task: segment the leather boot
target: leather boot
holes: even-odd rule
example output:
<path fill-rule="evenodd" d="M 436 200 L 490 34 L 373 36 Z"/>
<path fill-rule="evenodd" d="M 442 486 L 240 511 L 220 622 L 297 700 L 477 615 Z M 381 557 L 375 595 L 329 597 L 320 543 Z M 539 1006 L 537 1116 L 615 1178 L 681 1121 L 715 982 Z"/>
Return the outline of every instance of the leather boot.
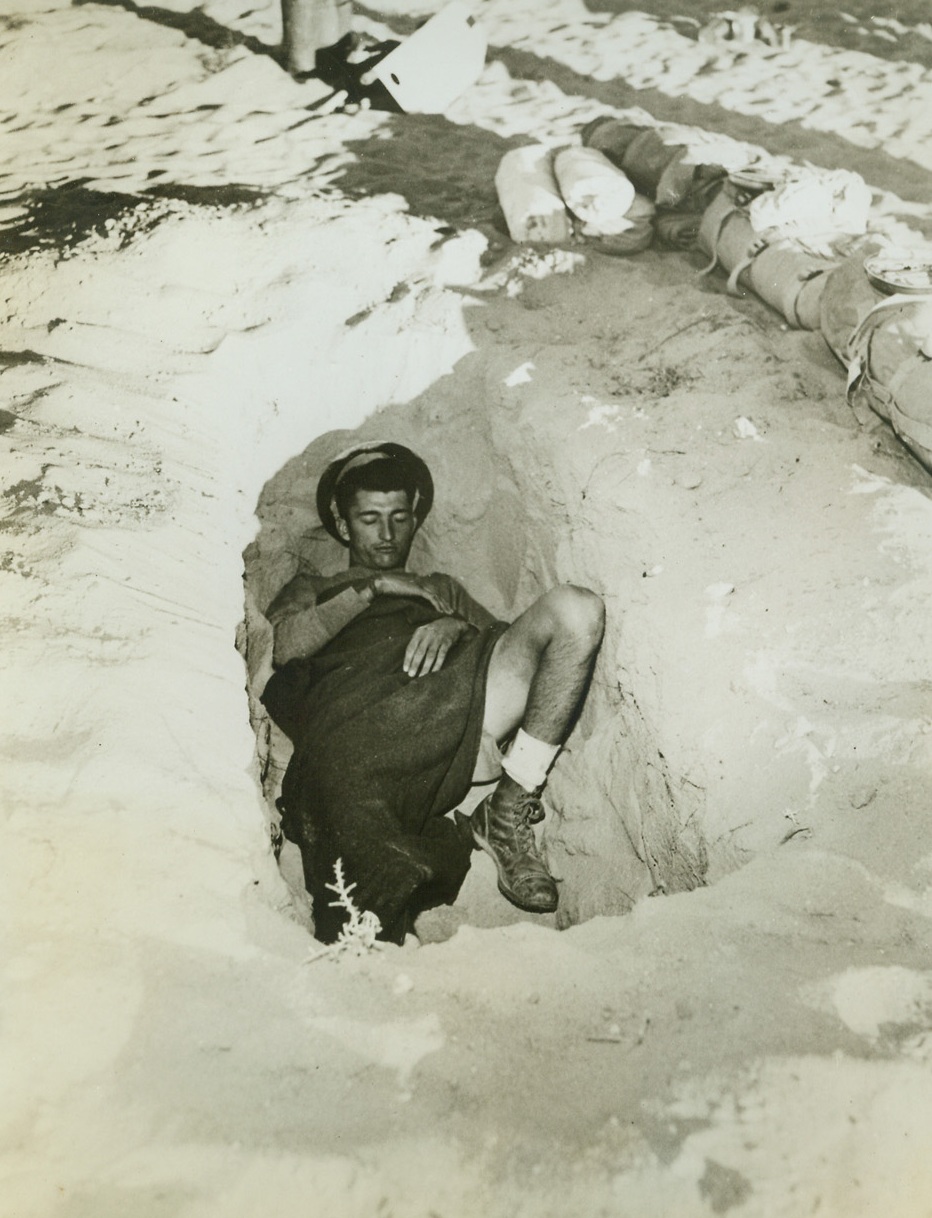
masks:
<path fill-rule="evenodd" d="M 494 792 L 477 806 L 471 819 L 474 842 L 494 860 L 498 873 L 498 889 L 507 899 L 523 910 L 536 913 L 552 913 L 558 906 L 558 891 L 555 883 L 540 855 L 532 826 L 544 818 L 543 806 L 537 793 L 527 791 L 506 774 L 498 784 Z"/>

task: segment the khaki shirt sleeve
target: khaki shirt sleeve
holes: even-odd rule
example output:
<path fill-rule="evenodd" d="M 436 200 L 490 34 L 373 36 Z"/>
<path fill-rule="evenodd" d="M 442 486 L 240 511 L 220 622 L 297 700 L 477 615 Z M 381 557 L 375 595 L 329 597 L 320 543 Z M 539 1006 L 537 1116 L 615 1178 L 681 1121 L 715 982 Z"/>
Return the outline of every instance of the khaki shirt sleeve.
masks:
<path fill-rule="evenodd" d="M 461 584 L 450 576 L 440 572 L 431 574 L 428 579 L 441 594 L 450 602 L 456 614 L 478 629 L 483 629 L 499 620 L 489 611 L 471 596 Z"/>
<path fill-rule="evenodd" d="M 358 591 L 352 586 L 345 588 L 319 605 L 318 599 L 323 581 L 309 575 L 297 575 L 275 598 L 266 613 L 274 631 L 273 661 L 278 667 L 292 659 L 308 657 L 316 653 L 371 604 L 371 593 Z"/>

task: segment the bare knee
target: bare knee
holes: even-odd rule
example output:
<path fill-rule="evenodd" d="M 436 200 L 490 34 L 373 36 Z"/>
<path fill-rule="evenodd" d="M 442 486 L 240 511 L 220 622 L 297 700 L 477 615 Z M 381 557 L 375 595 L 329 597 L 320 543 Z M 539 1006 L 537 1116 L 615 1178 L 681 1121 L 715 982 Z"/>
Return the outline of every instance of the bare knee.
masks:
<path fill-rule="evenodd" d="M 587 588 L 567 584 L 558 586 L 545 594 L 548 609 L 552 615 L 555 627 L 558 631 L 575 639 L 593 651 L 600 645 L 603 636 L 605 621 L 605 607 L 601 597 Z"/>

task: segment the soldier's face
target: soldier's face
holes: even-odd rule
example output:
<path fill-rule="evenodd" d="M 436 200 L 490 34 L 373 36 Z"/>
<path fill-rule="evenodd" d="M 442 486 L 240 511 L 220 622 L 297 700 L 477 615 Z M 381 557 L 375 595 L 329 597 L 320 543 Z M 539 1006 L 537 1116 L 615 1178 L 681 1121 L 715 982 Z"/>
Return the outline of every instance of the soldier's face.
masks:
<path fill-rule="evenodd" d="M 351 566 L 359 566 L 378 571 L 404 569 L 417 526 L 408 494 L 401 490 L 389 492 L 358 490 L 352 498 L 345 519 L 337 517 L 336 524 L 342 538 L 349 542 L 349 562 Z"/>

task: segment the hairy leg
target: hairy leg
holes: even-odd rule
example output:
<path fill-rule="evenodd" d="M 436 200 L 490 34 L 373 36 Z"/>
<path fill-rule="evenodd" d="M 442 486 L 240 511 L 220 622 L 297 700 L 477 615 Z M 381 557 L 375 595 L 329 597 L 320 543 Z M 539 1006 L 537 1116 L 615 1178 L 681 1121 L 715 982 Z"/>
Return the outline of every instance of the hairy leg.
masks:
<path fill-rule="evenodd" d="M 500 892 L 517 907 L 536 913 L 552 913 L 560 903 L 557 884 L 540 854 L 532 826 L 544 817 L 539 795 L 552 759 L 569 734 L 584 695 L 604 630 L 604 608 L 600 597 L 585 589 L 565 585 L 547 592 L 504 632 L 493 650 L 488 673 L 483 728 L 501 743 L 522 728 L 503 765 L 504 772 L 494 791 L 479 804 L 470 820 L 474 843 L 495 861 Z"/>
<path fill-rule="evenodd" d="M 563 743 L 574 723 L 604 632 L 604 607 L 600 597 L 588 590 L 564 584 L 543 595 L 504 632 L 493 650 L 488 673 L 483 728 L 501 743 L 520 727 L 537 739 L 556 745 Z"/>

